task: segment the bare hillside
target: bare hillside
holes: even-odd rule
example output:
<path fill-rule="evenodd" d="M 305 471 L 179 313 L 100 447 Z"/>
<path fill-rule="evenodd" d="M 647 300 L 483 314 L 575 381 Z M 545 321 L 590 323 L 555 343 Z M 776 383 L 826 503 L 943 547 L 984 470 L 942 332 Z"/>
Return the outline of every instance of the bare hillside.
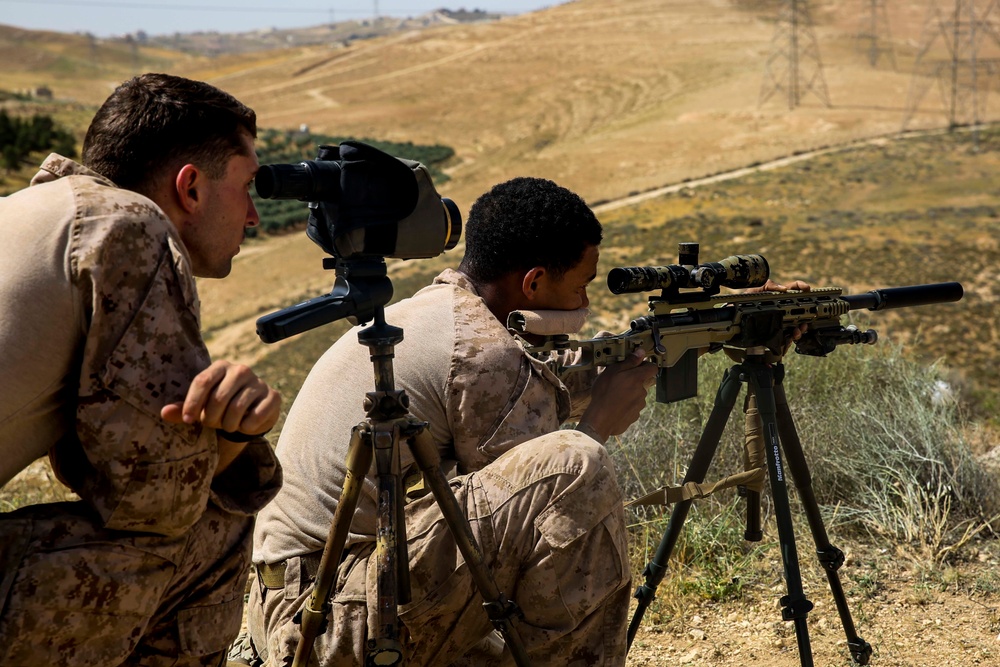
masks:
<path fill-rule="evenodd" d="M 464 207 L 490 184 L 514 175 L 530 174 L 554 178 L 595 202 L 816 147 L 900 130 L 907 111 L 913 62 L 922 38 L 927 3 L 914 0 L 895 4 L 884 43 L 893 49 L 873 68 L 860 40 L 866 3 L 813 2 L 814 30 L 799 32 L 800 106 L 789 110 L 787 32 L 776 20 L 778 3 L 718 0 L 581 0 L 547 10 L 484 24 L 441 26 L 342 46 L 334 44 L 278 53 L 252 61 L 222 58 L 178 66 L 188 75 L 207 78 L 253 104 L 263 125 L 295 128 L 304 123 L 321 132 L 451 145 L 459 155 L 445 190 Z M 948 120 L 938 94 L 923 95 L 910 127 L 945 124 Z M 981 116 L 988 116 L 990 107 L 983 93 Z"/>

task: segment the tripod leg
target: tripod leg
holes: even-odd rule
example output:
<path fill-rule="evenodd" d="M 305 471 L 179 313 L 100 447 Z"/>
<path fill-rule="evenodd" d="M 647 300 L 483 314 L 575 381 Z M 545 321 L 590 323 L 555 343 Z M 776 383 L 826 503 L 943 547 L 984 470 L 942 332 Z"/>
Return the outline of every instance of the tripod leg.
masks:
<path fill-rule="evenodd" d="M 745 424 L 745 436 L 743 458 L 744 470 L 749 470 L 765 466 L 764 446 L 760 420 L 755 398 L 752 392 L 748 391 L 744 402 Z M 744 535 L 745 540 L 749 542 L 760 542 L 763 538 L 763 531 L 761 525 L 761 488 L 738 487 L 739 494 L 746 499 L 746 527 Z"/>
<path fill-rule="evenodd" d="M 301 638 L 295 652 L 293 667 L 305 667 L 309 663 L 315 639 L 320 633 L 329 611 L 329 600 L 335 585 L 337 567 L 341 560 L 353 517 L 373 455 L 369 432 L 364 424 L 352 431 L 346 463 L 347 470 L 344 484 L 323 551 L 313 590 L 301 613 Z"/>
<path fill-rule="evenodd" d="M 741 388 L 741 379 L 730 369 L 725 374 L 716 395 L 716 399 L 684 479 L 684 483 L 691 482 L 703 482 Z M 638 603 L 628 629 L 627 642 L 631 646 L 644 613 L 654 598 L 656 589 L 665 575 L 667 563 L 675 546 L 692 501 L 687 500 L 676 504 L 673 509 L 664 535 L 653 557 L 643 571 L 644 583 L 638 587 L 634 595 Z"/>
<path fill-rule="evenodd" d="M 761 497 L 759 492 L 748 489 L 745 487 L 739 487 L 739 493 L 745 497 L 747 502 L 746 511 L 746 527 L 744 535 L 744 539 L 749 542 L 760 542 L 763 538 L 763 533 L 761 525 Z"/>
<path fill-rule="evenodd" d="M 375 552 L 377 579 L 377 601 L 375 637 L 368 640 L 368 663 L 378 665 L 393 665 L 402 660 L 403 653 L 398 620 L 398 602 L 400 565 L 407 566 L 408 559 L 400 560 L 400 543 L 401 527 L 397 519 L 402 501 L 400 478 L 398 472 L 398 425 L 393 425 L 388 428 L 377 430 L 374 434 L 374 451 L 378 483 L 376 526 L 377 535 Z M 401 544 L 405 550 L 405 536 Z"/>
<path fill-rule="evenodd" d="M 801 444 L 793 422 L 782 383 L 783 368 L 779 366 L 774 389 L 778 431 L 789 469 L 803 504 L 817 550 L 818 558 L 825 571 L 847 639 L 848 646 L 854 661 L 860 665 L 868 664 L 873 648 L 857 634 L 838 572 L 844 561 L 844 553 L 830 543 L 811 484 L 811 477 Z"/>
<path fill-rule="evenodd" d="M 787 594 L 780 599 L 783 620 L 794 622 L 797 641 L 802 667 L 813 667 L 813 661 L 806 617 L 813 606 L 804 593 L 795 542 L 784 468 L 782 461 L 777 427 L 774 391 L 774 378 L 772 369 L 762 361 L 744 364 L 744 369 L 755 397 L 760 414 L 771 486 L 787 589 Z"/>
<path fill-rule="evenodd" d="M 410 440 L 412 452 L 462 554 L 479 591 L 484 599 L 484 606 L 492 623 L 501 633 L 517 666 L 524 667 L 530 666 L 530 660 L 513 620 L 521 614 L 515 602 L 507 599 L 497 586 L 486 564 L 467 517 L 459 505 L 440 467 L 440 458 L 436 447 L 429 433 L 422 430 Z"/>

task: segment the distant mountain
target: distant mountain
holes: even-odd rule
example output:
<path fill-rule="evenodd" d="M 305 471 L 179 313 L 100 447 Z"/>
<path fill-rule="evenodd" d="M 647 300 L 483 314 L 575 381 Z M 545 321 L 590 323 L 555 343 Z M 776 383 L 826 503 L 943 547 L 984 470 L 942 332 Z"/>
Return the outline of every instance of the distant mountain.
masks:
<path fill-rule="evenodd" d="M 503 14 L 477 10 L 452 10 L 443 8 L 419 16 L 402 18 L 384 16 L 376 19 L 351 20 L 290 29 L 279 29 L 275 28 L 237 33 L 222 33 L 215 31 L 183 33 L 168 35 L 149 36 L 141 32 L 122 39 L 135 39 L 144 45 L 169 49 L 192 54 L 212 56 L 246 53 L 291 47 L 323 45 L 346 46 L 355 41 L 393 34 L 402 31 L 416 30 L 446 24 L 477 23 L 493 21 L 501 18 Z"/>

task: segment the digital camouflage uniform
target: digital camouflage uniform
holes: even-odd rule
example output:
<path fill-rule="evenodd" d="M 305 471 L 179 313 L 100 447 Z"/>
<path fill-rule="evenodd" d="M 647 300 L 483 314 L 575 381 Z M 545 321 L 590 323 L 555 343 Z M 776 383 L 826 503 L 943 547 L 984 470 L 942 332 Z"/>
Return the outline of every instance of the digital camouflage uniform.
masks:
<path fill-rule="evenodd" d="M 395 385 L 408 393 L 411 413 L 426 422 L 442 457 L 458 474 L 450 485 L 465 512 L 499 588 L 518 603 L 526 616 L 517 626 L 531 657 L 545 665 L 624 665 L 629 576 L 622 500 L 612 464 L 602 444 L 580 431 L 558 430 L 562 422 L 580 414 L 589 400 L 587 389 L 570 393 L 546 365 L 527 355 L 493 315 L 465 277 L 450 269 L 413 297 L 386 309 L 386 322 L 404 329 L 404 339 L 395 349 Z M 351 427 L 364 420 L 363 395 L 374 388 L 373 365 L 353 330 L 338 340 L 316 364 L 294 402 L 276 449 L 286 474 L 283 490 L 259 515 L 255 535 L 254 562 L 268 565 L 251 588 L 247 625 L 258 652 L 272 665 L 289 664 L 300 636 L 292 618 L 308 599 L 316 568 L 340 496 Z M 492 628 L 466 566 L 431 494 L 408 503 L 405 510 L 412 602 L 399 610 L 407 635 L 407 665 L 500 664 L 511 656 L 500 656 L 490 638 Z M 365 639 L 374 629 L 375 559 L 371 557 L 375 531 L 375 482 L 372 474 L 365 483 L 352 524 L 348 550 L 339 568 L 330 629 L 318 637 L 314 654 L 322 665 L 362 664 Z M 413 463 L 407 446 L 400 448 L 404 471 Z"/>
<path fill-rule="evenodd" d="M 249 566 L 252 515 L 272 497 L 280 484 L 280 469 L 265 439 L 253 440 L 224 473 L 213 479 L 219 456 L 215 430 L 168 423 L 158 417 L 162 405 L 183 400 L 192 378 L 211 363 L 199 331 L 199 306 L 189 258 L 173 225 L 151 200 L 120 188 L 73 161 L 52 154 L 28 188 L 0 200 L 0 216 L 8 242 L 0 248 L 0 313 L 0 375 L 10 382 L 0 392 L 1 484 L 34 458 L 49 452 L 57 472 L 82 501 L 29 506 L 0 516 L 0 665 L 217 665 L 240 626 L 242 595 Z"/>

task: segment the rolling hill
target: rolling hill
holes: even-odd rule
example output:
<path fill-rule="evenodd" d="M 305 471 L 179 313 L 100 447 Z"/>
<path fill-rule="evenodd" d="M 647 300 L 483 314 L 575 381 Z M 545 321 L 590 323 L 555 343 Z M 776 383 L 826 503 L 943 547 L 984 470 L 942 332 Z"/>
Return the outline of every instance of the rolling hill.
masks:
<path fill-rule="evenodd" d="M 516 175 L 545 176 L 575 190 L 600 210 L 611 227 L 608 244 L 622 261 L 669 261 L 679 238 L 665 227 L 657 248 L 617 242 L 615 229 L 634 220 L 640 208 L 609 209 L 619 198 L 812 150 L 898 134 L 901 129 L 941 128 L 953 121 L 996 118 L 1000 107 L 984 75 L 971 117 L 968 98 L 956 98 L 956 111 L 948 115 L 952 99 L 938 94 L 944 81 L 932 64 L 947 61 L 944 41 L 934 33 L 942 19 L 917 0 L 891 3 L 875 67 L 863 40 L 870 3 L 811 2 L 813 29 L 799 31 L 800 104 L 789 109 L 788 75 L 790 29 L 778 11 L 787 4 L 773 0 L 579 0 L 534 13 L 481 22 L 401 24 L 396 31 L 370 38 L 210 56 L 125 40 L 96 40 L 88 36 L 0 29 L 1 90 L 25 90 L 44 83 L 54 91 L 54 102 L 3 102 L 23 109 L 52 109 L 82 131 L 89 113 L 115 83 L 136 71 L 158 69 L 209 80 L 255 107 L 262 128 L 295 130 L 306 124 L 313 132 L 450 146 L 455 151 L 442 192 L 466 211 L 476 196 L 494 183 Z M 258 357 L 267 353 L 252 334 L 256 315 L 328 289 L 331 277 L 318 269 L 322 253 L 301 234 L 253 245 L 237 258 L 238 281 L 202 281 L 205 325 L 218 352 Z M 874 168 L 853 177 L 874 198 L 919 202 L 910 218 L 937 205 L 925 173 L 917 170 L 880 196 L 880 176 Z M 785 243 L 802 230 L 782 220 L 821 216 L 818 196 L 812 201 L 765 200 L 755 215 L 768 227 L 781 229 Z M 994 202 L 996 194 L 987 177 L 949 183 L 948 202 L 959 207 Z M 938 223 L 926 231 L 925 259 L 934 265 L 948 264 L 950 229 Z M 735 233 L 704 250 L 715 255 L 758 251 L 759 239 Z M 785 275 L 811 276 L 795 254 L 768 257 Z M 444 257 L 392 270 L 423 277 L 458 258 Z M 846 259 L 833 239 L 809 231 L 816 253 Z M 844 194 L 848 199 L 823 205 L 838 210 L 865 205 L 857 194 Z M 896 218 L 882 222 L 903 239 L 912 221 Z M 897 282 L 925 282 L 926 273 L 915 269 L 896 276 Z M 677 209 L 676 198 L 659 200 L 667 223 Z M 987 39 L 977 55 L 987 61 L 997 48 Z M 702 214 L 728 211 L 717 201 L 703 204 Z M 693 229 L 685 234 L 713 238 L 715 231 Z M 852 282 L 880 283 L 874 277 L 852 276 Z M 937 154 L 924 151 L 918 159 L 936 162 Z M 988 242 L 985 266 L 997 250 Z M 914 69 L 937 75 L 914 77 Z"/>

